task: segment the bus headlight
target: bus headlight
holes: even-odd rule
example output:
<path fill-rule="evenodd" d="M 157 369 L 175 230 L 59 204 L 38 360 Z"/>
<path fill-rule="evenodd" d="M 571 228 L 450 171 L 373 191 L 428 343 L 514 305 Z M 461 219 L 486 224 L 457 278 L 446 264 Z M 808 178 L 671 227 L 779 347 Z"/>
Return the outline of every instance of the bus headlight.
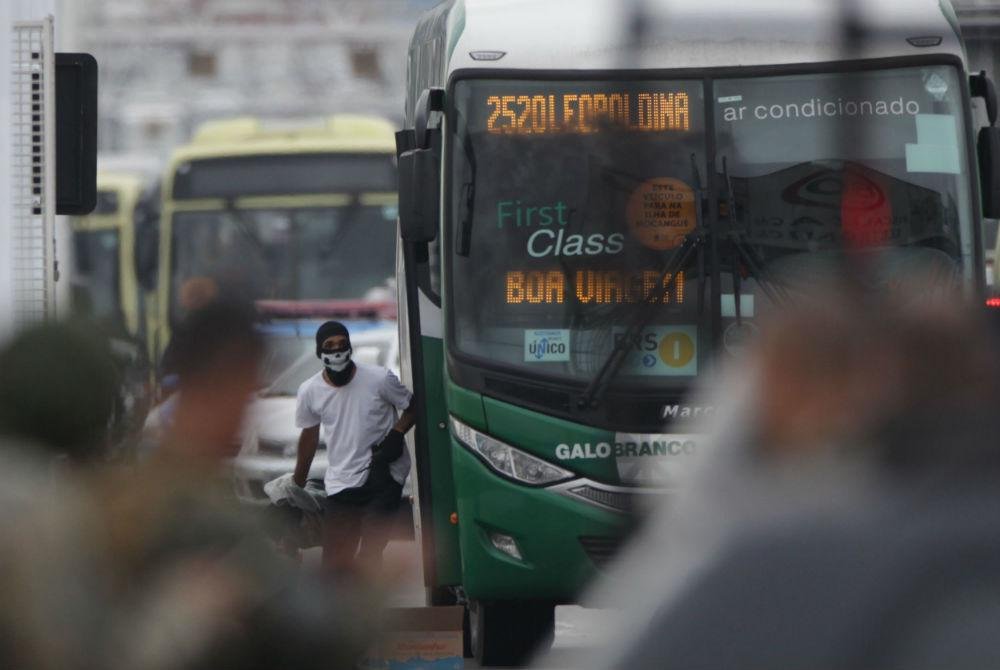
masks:
<path fill-rule="evenodd" d="M 543 485 L 571 478 L 573 473 L 524 452 L 476 430 L 452 417 L 451 422 L 453 434 L 465 446 L 478 455 L 494 470 L 500 474 L 520 482 L 532 485 Z"/>

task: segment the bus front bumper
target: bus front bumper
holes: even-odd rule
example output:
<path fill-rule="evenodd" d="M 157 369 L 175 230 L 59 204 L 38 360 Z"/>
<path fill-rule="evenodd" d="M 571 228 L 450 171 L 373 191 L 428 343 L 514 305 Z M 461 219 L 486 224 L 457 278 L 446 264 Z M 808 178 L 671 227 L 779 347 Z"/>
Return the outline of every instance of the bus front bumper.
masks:
<path fill-rule="evenodd" d="M 506 599 L 537 599 L 563 603 L 574 602 L 588 583 L 599 576 L 603 567 L 609 562 L 627 532 L 632 518 L 617 507 L 624 504 L 630 490 L 620 487 L 610 487 L 581 478 L 548 487 L 530 487 L 513 482 L 498 475 L 458 443 L 452 441 L 464 590 L 469 598 L 481 600 Z"/>

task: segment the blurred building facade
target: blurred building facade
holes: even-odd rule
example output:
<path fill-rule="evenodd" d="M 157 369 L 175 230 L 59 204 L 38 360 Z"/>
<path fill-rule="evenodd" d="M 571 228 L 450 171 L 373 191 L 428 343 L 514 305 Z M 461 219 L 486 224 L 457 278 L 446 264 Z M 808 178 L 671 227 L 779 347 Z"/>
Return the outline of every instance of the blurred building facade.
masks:
<path fill-rule="evenodd" d="M 372 111 L 401 121 L 407 43 L 417 16 L 440 0 L 86 0 L 59 0 L 58 48 L 93 52 L 100 64 L 101 150 L 106 153 L 151 153 L 163 158 L 175 144 L 185 141 L 199 122 L 211 118 L 248 114 L 269 118 L 315 116 L 344 111 Z M 1000 73 L 1000 0 L 954 0 L 973 68 Z"/>
<path fill-rule="evenodd" d="M 337 112 L 374 112 L 398 121 L 402 117 L 406 48 L 416 18 L 438 0 L 87 0 L 61 0 L 60 49 L 93 52 L 100 65 L 100 149 L 106 153 L 142 153 L 165 157 L 173 146 L 188 139 L 196 126 L 206 119 L 249 114 L 265 118 L 314 117 Z"/>

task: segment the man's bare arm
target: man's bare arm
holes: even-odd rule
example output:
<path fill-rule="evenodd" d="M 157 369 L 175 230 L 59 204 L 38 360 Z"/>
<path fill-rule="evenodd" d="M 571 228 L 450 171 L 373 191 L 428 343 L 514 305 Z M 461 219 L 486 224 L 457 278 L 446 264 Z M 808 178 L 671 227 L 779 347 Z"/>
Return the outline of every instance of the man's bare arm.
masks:
<path fill-rule="evenodd" d="M 414 404 L 411 400 L 410 406 L 402 412 L 399 418 L 393 427 L 394 430 L 404 434 L 410 430 L 414 425 L 416 421 L 416 415 L 414 409 Z"/>
<path fill-rule="evenodd" d="M 306 428 L 302 430 L 299 438 L 297 452 L 297 459 L 294 477 L 295 483 L 301 487 L 305 486 L 310 468 L 318 445 L 320 428 L 318 424 L 317 426 L 310 428 Z"/>

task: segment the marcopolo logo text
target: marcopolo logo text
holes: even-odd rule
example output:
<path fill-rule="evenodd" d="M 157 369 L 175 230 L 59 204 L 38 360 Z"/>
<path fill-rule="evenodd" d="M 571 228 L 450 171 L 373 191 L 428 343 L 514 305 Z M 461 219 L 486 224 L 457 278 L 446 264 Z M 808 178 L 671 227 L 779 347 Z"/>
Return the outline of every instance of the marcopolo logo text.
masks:
<path fill-rule="evenodd" d="M 708 418 L 714 415 L 716 408 L 710 405 L 700 406 L 693 405 L 667 404 L 662 407 L 660 414 L 661 419 L 677 418 L 681 419 L 694 418 Z"/>

